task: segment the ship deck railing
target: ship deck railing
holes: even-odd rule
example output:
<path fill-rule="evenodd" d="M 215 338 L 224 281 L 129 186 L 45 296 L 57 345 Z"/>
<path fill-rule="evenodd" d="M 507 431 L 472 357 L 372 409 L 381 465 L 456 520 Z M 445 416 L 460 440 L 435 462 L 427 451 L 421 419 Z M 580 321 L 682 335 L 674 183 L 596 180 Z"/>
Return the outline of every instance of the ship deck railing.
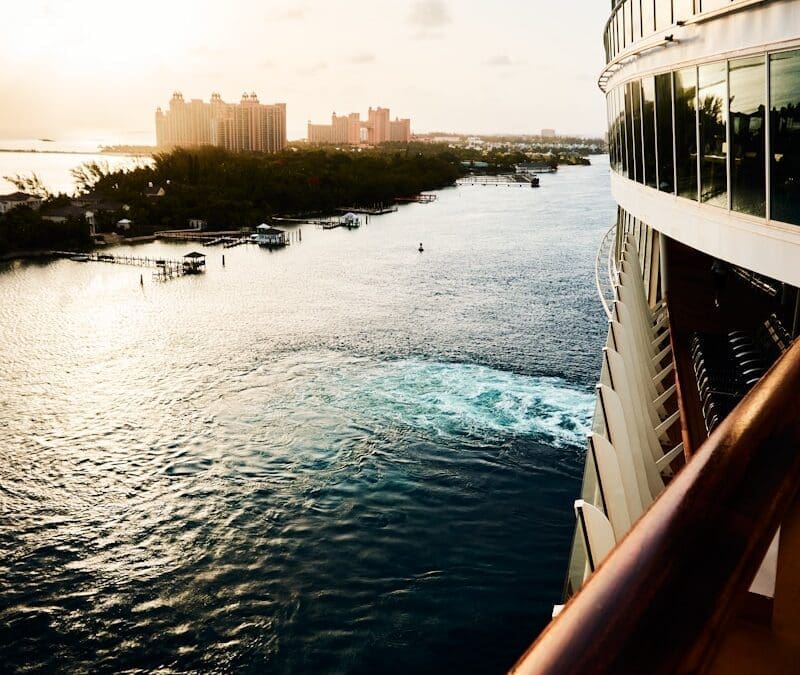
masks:
<path fill-rule="evenodd" d="M 739 316 L 747 301 L 715 317 L 700 306 L 710 300 L 707 280 L 695 279 L 699 287 L 690 284 L 691 272 L 709 275 L 708 265 L 671 248 L 667 256 L 677 279 L 669 285 L 667 306 L 641 311 L 647 305 L 629 292 L 642 281 L 634 275 L 640 264 L 629 240 L 619 259 L 620 283 L 612 311 L 584 477 L 583 498 L 575 503 L 578 521 L 566 592 L 568 602 L 554 609 L 555 618 L 513 668 L 512 673 L 714 673 L 757 672 L 796 673 L 800 657 L 800 363 L 800 345 L 796 340 L 707 438 L 700 442 L 687 431 L 691 389 L 682 377 L 686 332 L 702 322 L 725 323 L 727 316 Z M 656 461 L 661 489 L 631 472 L 629 483 L 619 473 L 626 457 L 614 450 L 643 450 L 638 440 L 617 446 L 625 432 L 637 440 L 656 408 L 631 410 L 630 385 L 637 379 L 627 376 L 618 349 L 638 351 L 647 378 L 661 365 L 667 373 L 660 386 L 658 418 L 670 426 L 659 442 L 685 440 L 664 455 L 670 468 Z M 641 357 L 648 344 L 641 331 L 652 321 L 652 328 L 670 342 L 649 362 Z M 626 512 L 631 491 L 652 500 Z M 631 320 L 636 311 L 646 322 Z"/>

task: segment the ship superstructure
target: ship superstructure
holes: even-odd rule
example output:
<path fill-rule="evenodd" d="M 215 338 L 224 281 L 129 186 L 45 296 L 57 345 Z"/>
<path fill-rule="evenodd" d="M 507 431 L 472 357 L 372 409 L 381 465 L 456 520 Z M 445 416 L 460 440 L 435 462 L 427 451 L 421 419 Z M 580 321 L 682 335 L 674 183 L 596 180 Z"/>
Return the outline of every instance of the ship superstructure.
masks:
<path fill-rule="evenodd" d="M 800 2 L 783 0 L 627 0 L 615 2 L 603 36 L 607 61 L 598 82 L 606 97 L 612 192 L 618 205 L 617 218 L 603 240 L 597 259 L 597 286 L 609 323 L 581 497 L 575 504 L 576 532 L 562 605 L 554 607 L 554 620 L 513 668 L 514 673 L 654 672 L 751 673 L 800 673 L 800 344 L 794 344 L 800 321 Z"/>

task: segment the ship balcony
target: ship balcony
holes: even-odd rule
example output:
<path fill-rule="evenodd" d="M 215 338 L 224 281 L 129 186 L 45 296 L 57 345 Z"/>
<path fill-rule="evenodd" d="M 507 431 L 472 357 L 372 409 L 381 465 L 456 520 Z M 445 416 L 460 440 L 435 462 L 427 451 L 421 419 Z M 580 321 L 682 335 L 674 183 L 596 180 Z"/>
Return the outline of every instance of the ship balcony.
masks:
<path fill-rule="evenodd" d="M 797 296 L 775 281 L 727 266 L 723 282 L 716 259 L 665 238 L 658 260 L 639 259 L 651 235 L 644 228 L 633 232 L 619 227 L 608 252 L 609 293 L 598 272 L 598 286 L 610 324 L 598 393 L 598 405 L 589 444 L 582 498 L 574 504 L 578 523 L 567 588 L 568 603 L 555 608 L 553 621 L 513 668 L 511 673 L 795 673 L 800 662 L 800 447 L 800 343 L 791 344 L 780 324 L 797 319 Z M 764 326 L 766 344 L 761 370 L 731 409 L 712 421 L 705 410 L 697 364 L 731 364 L 715 358 L 707 347 L 730 341 L 732 356 L 742 336 L 756 336 Z M 695 337 L 704 335 L 705 356 L 698 360 Z M 778 338 L 775 363 L 769 365 L 768 346 Z M 661 271 L 655 284 L 646 281 L 653 265 Z"/>
<path fill-rule="evenodd" d="M 613 4 L 612 11 L 603 32 L 606 63 L 610 65 L 626 58 L 663 45 L 666 37 L 670 40 L 669 31 L 674 28 L 697 22 L 705 21 L 764 1 L 765 0 L 621 0 Z"/>

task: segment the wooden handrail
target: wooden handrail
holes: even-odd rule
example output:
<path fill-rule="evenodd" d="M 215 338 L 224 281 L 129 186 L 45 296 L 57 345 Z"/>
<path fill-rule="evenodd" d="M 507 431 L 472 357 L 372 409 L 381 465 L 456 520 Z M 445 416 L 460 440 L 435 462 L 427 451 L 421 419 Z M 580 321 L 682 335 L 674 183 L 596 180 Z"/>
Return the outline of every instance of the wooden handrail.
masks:
<path fill-rule="evenodd" d="M 700 672 L 711 663 L 721 638 L 740 605 L 776 531 L 800 487 L 800 339 L 776 363 L 695 454 L 690 461 L 511 670 L 513 674 L 651 673 Z"/>

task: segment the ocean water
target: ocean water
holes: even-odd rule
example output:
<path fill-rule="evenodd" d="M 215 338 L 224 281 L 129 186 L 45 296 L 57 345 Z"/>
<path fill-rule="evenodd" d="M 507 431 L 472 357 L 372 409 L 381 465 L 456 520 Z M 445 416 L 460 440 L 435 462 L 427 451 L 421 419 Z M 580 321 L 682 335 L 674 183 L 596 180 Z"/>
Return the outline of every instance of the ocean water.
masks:
<path fill-rule="evenodd" d="M 33 173 L 40 179 L 51 193 L 56 194 L 60 193 L 73 194 L 75 189 L 74 179 L 69 171 L 87 163 L 98 163 L 113 170 L 133 168 L 149 162 L 149 158 L 122 155 L 97 153 L 101 141 L 83 142 L 44 142 L 38 139 L 16 140 L 0 139 L 0 194 L 6 194 L 17 189 L 8 179 L 19 175 L 29 178 Z M 114 141 L 102 141 L 109 144 Z"/>
<path fill-rule="evenodd" d="M 409 205 L 353 231 L 292 228 L 293 246 L 272 253 L 255 247 L 207 248 L 207 273 L 159 284 L 140 268 L 68 261 L 9 263 L 0 272 L 0 513 L 0 661 L 8 672 L 266 672 L 283 673 L 504 672 L 547 622 L 553 604 L 559 602 L 573 528 L 572 504 L 579 487 L 604 323 L 592 282 L 594 252 L 613 215 L 606 157 L 594 157 L 592 167 L 565 168 L 542 178 L 541 189 L 462 187 L 439 191 L 436 203 Z M 138 253 L 179 257 L 196 246 L 154 243 L 130 248 Z"/>

